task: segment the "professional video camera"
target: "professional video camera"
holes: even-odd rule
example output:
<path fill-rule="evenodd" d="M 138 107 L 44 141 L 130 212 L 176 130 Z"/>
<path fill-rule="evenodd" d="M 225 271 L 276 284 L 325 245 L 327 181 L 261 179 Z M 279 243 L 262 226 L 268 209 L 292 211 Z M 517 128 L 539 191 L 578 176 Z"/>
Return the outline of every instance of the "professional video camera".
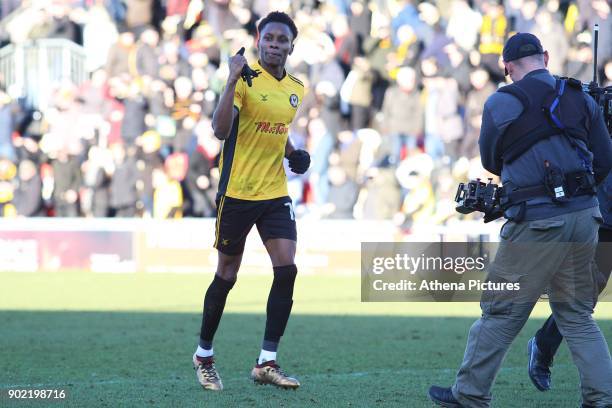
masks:
<path fill-rule="evenodd" d="M 594 98 L 602 110 L 604 118 L 608 131 L 612 138 L 612 86 L 604 87 L 599 87 L 597 83 L 592 82 L 589 84 L 583 84 L 583 90 Z"/>
<path fill-rule="evenodd" d="M 468 214 L 477 211 L 485 213 L 484 219 L 485 223 L 492 221 L 503 216 L 503 212 L 500 201 L 501 187 L 493 183 L 490 177 L 488 183 L 483 182 L 479 178 L 466 183 L 460 183 L 455 197 L 457 204 L 456 210 L 463 214 Z"/>

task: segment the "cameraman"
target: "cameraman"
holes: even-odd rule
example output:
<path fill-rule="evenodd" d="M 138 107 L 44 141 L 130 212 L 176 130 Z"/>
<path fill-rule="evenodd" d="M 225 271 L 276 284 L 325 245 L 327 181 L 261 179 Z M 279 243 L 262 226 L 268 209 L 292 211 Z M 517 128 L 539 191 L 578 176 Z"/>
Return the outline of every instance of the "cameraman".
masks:
<path fill-rule="evenodd" d="M 499 250 L 488 271 L 488 281 L 519 283 L 521 290 L 513 293 L 489 291 L 482 292 L 482 317 L 471 326 L 463 361 L 452 388 L 432 386 L 428 394 L 434 402 L 449 407 L 489 407 L 491 400 L 491 388 L 509 347 L 525 323 L 540 295 L 549 287 L 550 304 L 555 320 L 569 347 L 580 374 L 583 403 L 583 407 L 612 407 L 612 362 L 606 341 L 592 316 L 596 286 L 590 265 L 594 255 L 598 227 L 602 220 L 594 187 L 604 180 L 612 167 L 612 145 L 600 109 L 591 97 L 583 93 L 579 83 L 556 79 L 547 70 L 548 54 L 533 34 L 519 33 L 508 39 L 503 51 L 504 66 L 513 83 L 490 96 L 485 104 L 479 141 L 483 166 L 491 172 L 501 176 L 503 187 L 501 202 L 505 217 L 509 220 L 501 229 Z"/>

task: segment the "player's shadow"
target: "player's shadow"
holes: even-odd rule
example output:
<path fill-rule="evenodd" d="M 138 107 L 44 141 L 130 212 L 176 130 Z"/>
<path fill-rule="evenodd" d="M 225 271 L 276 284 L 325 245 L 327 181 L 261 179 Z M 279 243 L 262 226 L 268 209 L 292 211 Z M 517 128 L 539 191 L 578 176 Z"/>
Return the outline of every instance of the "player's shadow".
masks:
<path fill-rule="evenodd" d="M 182 313 L 2 311 L 0 315 L 0 390 L 6 391 L 7 387 L 65 388 L 69 399 L 62 406 L 118 407 L 151 406 L 185 407 L 190 406 L 222 407 L 263 406 L 371 407 L 376 406 L 430 407 L 425 393 L 430 384 L 450 385 L 462 358 L 467 334 L 473 318 L 309 315 L 293 315 L 279 351 L 280 363 L 290 374 L 295 373 L 304 385 L 296 392 L 287 392 L 267 387 L 255 387 L 247 377 L 258 353 L 265 322 L 265 315 L 228 313 L 224 316 L 215 344 L 217 363 L 226 387 L 223 393 L 204 393 L 196 384 L 190 361 L 200 327 L 200 315 Z M 511 348 L 494 390 L 494 407 L 575 407 L 579 405 L 578 376 L 564 344 L 554 362 L 554 392 L 538 393 L 526 377 L 526 342 L 543 321 L 534 318 L 526 326 Z M 607 338 L 612 338 L 612 320 L 598 320 Z M 0 397 L 0 406 L 7 402 Z"/>

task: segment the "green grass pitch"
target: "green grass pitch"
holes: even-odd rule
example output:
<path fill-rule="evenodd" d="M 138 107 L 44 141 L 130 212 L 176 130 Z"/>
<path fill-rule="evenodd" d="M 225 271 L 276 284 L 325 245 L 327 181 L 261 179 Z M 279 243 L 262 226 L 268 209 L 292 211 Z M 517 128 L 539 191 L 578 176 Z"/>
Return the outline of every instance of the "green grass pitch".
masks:
<path fill-rule="evenodd" d="M 360 304 L 359 278 L 336 276 L 300 276 L 296 285 L 293 314 L 279 351 L 279 362 L 288 373 L 297 375 L 303 386 L 295 392 L 253 385 L 247 378 L 259 350 L 265 319 L 264 310 L 272 275 L 243 275 L 231 293 L 215 344 L 218 366 L 226 388 L 222 393 L 204 392 L 196 382 L 191 361 L 199 330 L 203 295 L 212 275 L 140 274 L 124 275 L 62 272 L 58 273 L 0 273 L 0 387 L 5 396 L 7 388 L 64 388 L 69 395 L 63 403 L 0 400 L 0 406 L 149 407 L 432 407 L 425 394 L 430 384 L 450 385 L 461 360 L 469 327 L 480 312 L 477 304 L 406 303 Z M 564 344 L 553 367 L 554 391 L 539 393 L 530 383 L 526 374 L 526 342 L 547 314 L 549 305 L 540 304 L 510 350 L 494 388 L 494 407 L 579 407 L 578 375 Z M 607 338 L 612 340 L 612 303 L 601 303 L 595 315 Z"/>

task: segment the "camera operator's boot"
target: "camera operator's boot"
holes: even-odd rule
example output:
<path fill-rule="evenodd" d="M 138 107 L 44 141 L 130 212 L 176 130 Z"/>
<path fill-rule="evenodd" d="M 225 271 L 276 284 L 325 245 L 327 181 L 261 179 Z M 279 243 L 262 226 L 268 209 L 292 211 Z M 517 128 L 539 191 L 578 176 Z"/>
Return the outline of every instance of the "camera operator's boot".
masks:
<path fill-rule="evenodd" d="M 529 359 L 528 364 L 528 371 L 529 377 L 536 388 L 541 392 L 548 391 L 551 387 L 551 373 L 550 368 L 552 365 L 553 360 L 552 356 L 547 356 L 538 348 L 535 337 L 532 337 L 528 343 L 528 355 Z"/>
<path fill-rule="evenodd" d="M 453 394 L 450 387 L 446 388 L 437 386 L 431 386 L 428 391 L 428 395 L 431 401 L 432 401 L 437 405 L 448 408 L 465 408 L 456 399 Z"/>

